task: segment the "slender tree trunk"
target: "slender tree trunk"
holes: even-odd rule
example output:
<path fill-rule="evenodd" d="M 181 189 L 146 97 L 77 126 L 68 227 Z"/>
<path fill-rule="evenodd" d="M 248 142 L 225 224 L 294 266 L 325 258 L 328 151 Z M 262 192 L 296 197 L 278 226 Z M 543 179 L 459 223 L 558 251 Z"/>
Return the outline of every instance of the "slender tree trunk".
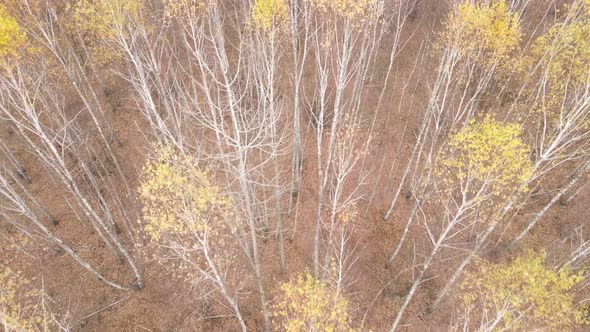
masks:
<path fill-rule="evenodd" d="M 580 178 L 585 175 L 586 171 L 590 168 L 590 159 L 585 161 L 585 166 L 578 172 L 576 172 L 568 182 L 568 183 L 561 188 L 558 193 L 554 195 L 552 199 L 543 207 L 527 225 L 514 239 L 511 243 L 510 246 L 514 245 L 524 237 L 537 223 L 554 204 L 559 201 L 560 198 L 575 185 Z"/>

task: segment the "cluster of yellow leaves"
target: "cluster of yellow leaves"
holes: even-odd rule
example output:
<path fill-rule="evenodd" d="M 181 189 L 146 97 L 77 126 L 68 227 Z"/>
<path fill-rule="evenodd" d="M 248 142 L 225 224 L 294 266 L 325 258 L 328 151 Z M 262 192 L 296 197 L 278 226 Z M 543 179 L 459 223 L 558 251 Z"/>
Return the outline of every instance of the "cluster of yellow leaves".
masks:
<path fill-rule="evenodd" d="M 185 235 L 196 232 L 202 234 L 206 232 L 212 234 L 216 232 L 218 228 L 214 226 L 225 218 L 230 210 L 230 202 L 228 197 L 222 194 L 219 188 L 210 182 L 207 172 L 199 169 L 196 162 L 192 157 L 178 154 L 171 145 L 160 145 L 158 149 L 154 160 L 149 160 L 143 168 L 144 178 L 140 188 L 140 196 L 144 205 L 143 212 L 145 223 L 145 232 L 154 240 L 158 240 L 163 233 L 178 235 Z"/>
<path fill-rule="evenodd" d="M 166 5 L 165 10 L 165 15 L 166 19 L 170 19 L 174 18 L 182 20 L 190 19 L 196 17 L 200 13 L 206 8 L 205 0 L 169 0 Z"/>
<path fill-rule="evenodd" d="M 0 6 L 0 62 L 2 62 L 4 58 L 16 56 L 19 50 L 26 42 L 26 36 L 17 21 L 8 13 L 6 9 Z"/>
<path fill-rule="evenodd" d="M 585 309 L 576 304 L 572 287 L 584 280 L 583 273 L 572 274 L 567 267 L 557 271 L 545 266 L 545 253 L 529 252 L 509 263 L 499 264 L 492 264 L 484 261 L 479 262 L 477 272 L 468 273 L 461 286 L 464 305 L 468 308 L 477 308 L 481 310 L 480 314 L 494 317 L 502 310 L 506 310 L 502 317 L 502 322 L 498 325 L 496 330 L 502 330 L 509 327 L 509 330 L 530 330 L 531 326 L 523 326 L 525 321 L 537 328 L 554 331 L 570 328 L 575 324 L 582 324 L 586 322 Z M 524 320 L 518 317 L 524 314 Z"/>
<path fill-rule="evenodd" d="M 545 34 L 536 39 L 531 49 L 531 54 L 529 58 L 531 67 L 541 64 L 542 71 L 540 75 L 547 75 L 548 82 L 542 102 L 535 107 L 554 124 L 559 123 L 560 119 L 567 117 L 568 109 L 563 107 L 571 97 L 571 93 L 575 93 L 577 88 L 585 88 L 590 81 L 590 0 L 578 0 L 564 10 L 567 14 L 564 21 L 556 24 Z M 582 130 L 588 130 L 590 124 L 587 120 L 583 125 Z"/>
<path fill-rule="evenodd" d="M 474 180 L 487 184 L 494 195 L 500 195 L 511 192 L 520 187 L 532 175 L 533 167 L 529 157 L 530 149 L 521 139 L 521 127 L 513 123 L 503 124 L 488 116 L 479 121 L 472 120 L 464 129 L 451 136 L 449 143 L 449 155 L 440 162 L 442 167 L 440 174 L 446 179 L 457 179 L 461 183 Z"/>
<path fill-rule="evenodd" d="M 126 25 L 129 20 L 138 20 L 140 16 L 140 12 L 142 5 L 142 0 L 79 0 L 72 8 L 73 32 L 82 36 L 84 44 L 92 50 L 94 60 L 100 65 L 105 65 L 118 57 L 117 52 L 109 48 L 105 43 L 116 39 L 119 30 Z"/>
<path fill-rule="evenodd" d="M 455 12 L 450 14 L 445 24 L 446 28 L 443 38 L 443 43 L 453 44 L 457 42 L 462 54 L 473 60 L 478 61 L 482 65 L 486 66 L 497 64 L 506 66 L 519 48 L 520 39 L 522 34 L 517 14 L 510 11 L 509 7 L 505 0 L 498 1 L 480 2 L 466 1 L 460 4 Z"/>
<path fill-rule="evenodd" d="M 38 305 L 32 300 L 39 295 L 37 291 L 30 287 L 30 281 L 17 272 L 5 266 L 0 266 L 0 327 L 4 327 L 9 331 L 34 331 L 36 326 L 46 323 L 43 317 L 38 314 Z"/>
<path fill-rule="evenodd" d="M 587 84 L 590 79 L 590 0 L 586 0 L 583 2 L 577 2 L 572 7 L 567 9 L 571 16 L 567 18 L 565 23 L 557 23 L 544 35 L 535 40 L 532 50 L 532 55 L 533 59 L 541 59 L 541 63 L 546 67 L 553 86 L 560 91 L 564 89 L 565 82 L 568 81 L 572 84 L 577 86 Z"/>
<path fill-rule="evenodd" d="M 343 224 L 343 225 L 356 221 L 359 215 L 358 209 L 356 205 L 357 204 L 350 204 L 342 211 L 338 214 L 338 218 L 339 222 Z"/>
<path fill-rule="evenodd" d="M 273 30 L 273 28 L 284 26 L 288 22 L 289 16 L 288 10 L 289 10 L 286 0 L 256 0 L 252 8 L 252 14 L 251 18 L 253 26 L 260 30 L 267 31 Z"/>
<path fill-rule="evenodd" d="M 376 6 L 376 0 L 305 0 L 311 2 L 315 7 L 324 12 L 331 12 L 336 14 L 336 15 L 355 23 L 356 27 L 363 23 L 375 19 L 378 14 Z"/>
<path fill-rule="evenodd" d="M 129 18 L 138 18 L 141 7 L 141 0 L 79 0 L 74 6 L 75 18 L 76 22 L 81 28 L 83 25 L 90 26 L 88 28 L 93 29 L 98 36 L 103 39 L 112 39 L 116 33 L 114 27 L 124 26 Z"/>
<path fill-rule="evenodd" d="M 274 308 L 273 316 L 277 319 L 278 323 L 282 330 L 289 332 L 310 331 L 324 331 L 328 332 L 339 331 L 354 331 L 350 326 L 350 319 L 347 310 L 348 303 L 346 299 L 342 297 L 335 299 L 335 293 L 327 284 L 314 278 L 309 272 L 299 274 L 296 278 L 281 284 L 280 289 L 279 299 Z"/>

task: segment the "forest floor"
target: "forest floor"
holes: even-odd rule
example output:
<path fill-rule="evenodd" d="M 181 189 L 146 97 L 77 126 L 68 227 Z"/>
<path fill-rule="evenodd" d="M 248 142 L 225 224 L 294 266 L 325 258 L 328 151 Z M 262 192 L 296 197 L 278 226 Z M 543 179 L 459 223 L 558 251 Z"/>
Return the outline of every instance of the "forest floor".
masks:
<path fill-rule="evenodd" d="M 400 237 L 411 202 L 402 196 L 392 217 L 383 222 L 383 216 L 388 207 L 415 142 L 414 132 L 420 120 L 417 116 L 428 101 L 428 78 L 436 69 L 436 62 L 425 54 L 426 63 L 416 66 L 416 59 L 424 42 L 432 42 L 448 9 L 442 0 L 426 0 L 419 3 L 405 30 L 406 43 L 396 63 L 390 90 L 395 92 L 385 96 L 376 119 L 374 143 L 365 163 L 373 168 L 366 182 L 376 188 L 375 192 L 367 191 L 367 198 L 360 206 L 359 225 L 352 241 L 356 244 L 358 259 L 350 276 L 351 282 L 347 290 L 354 327 L 365 321 L 363 331 L 387 331 L 410 285 L 408 275 L 400 278 L 398 268 L 386 269 L 385 262 Z M 139 262 L 146 286 L 137 291 L 118 291 L 96 280 L 61 251 L 51 249 L 43 250 L 34 242 L 22 246 L 35 255 L 34 259 L 12 247 L 4 245 L 0 252 L 0 261 L 16 266 L 40 283 L 61 315 L 70 312 L 74 331 L 228 331 L 237 330 L 237 325 L 218 304 L 201 296 L 161 262 L 153 258 L 148 247 L 137 246 L 132 252 Z M 278 283 L 311 266 L 312 238 L 316 209 L 317 188 L 314 161 L 315 146 L 313 128 L 308 126 L 302 190 L 298 197 L 297 212 L 285 217 L 287 270 L 282 273 L 279 268 L 278 243 L 273 236 L 261 242 L 260 247 L 266 286 L 271 295 Z M 86 246 L 76 248 L 107 275 L 118 280 L 127 276 L 132 281 L 127 267 L 117 262 L 89 228 L 80 223 L 70 211 L 64 198 L 43 175 L 44 170 L 30 153 L 20 146 L 9 127 L 0 127 L 0 138 L 15 151 L 24 164 L 31 182 L 29 188 L 59 221 L 57 233 L 72 243 L 83 236 Z M 145 159 L 147 143 L 139 128 L 146 125 L 133 100 L 132 92 L 115 88 L 103 96 L 106 105 L 110 105 L 108 116 L 122 144 L 115 147 L 115 152 L 124 163 L 123 168 L 132 188 L 138 188 L 141 168 Z M 560 244 L 566 229 L 582 224 L 590 218 L 590 190 L 585 190 L 568 206 L 555 205 L 521 245 L 534 248 L 537 242 Z M 428 309 L 440 284 L 435 272 L 445 266 L 436 266 L 407 311 L 404 329 L 410 331 L 445 331 L 452 312 L 444 305 L 434 312 Z M 254 331 L 262 330 L 262 318 L 254 280 L 245 280 L 242 308 L 248 326 Z M 411 265 L 421 245 L 420 238 L 415 238 L 414 245 L 404 249 L 396 261 Z M 387 71 L 389 55 L 384 52 L 379 59 L 377 70 Z M 400 106 L 401 82 L 409 81 L 406 97 Z M 377 103 L 381 87 L 376 87 L 374 94 L 366 97 L 367 102 Z M 373 114 L 367 114 L 364 131 L 369 131 Z M 498 240 L 499 246 L 484 254 L 491 256 L 504 245 Z M 129 209 L 141 209 L 136 201 Z M 291 236 L 294 226 L 298 230 Z"/>

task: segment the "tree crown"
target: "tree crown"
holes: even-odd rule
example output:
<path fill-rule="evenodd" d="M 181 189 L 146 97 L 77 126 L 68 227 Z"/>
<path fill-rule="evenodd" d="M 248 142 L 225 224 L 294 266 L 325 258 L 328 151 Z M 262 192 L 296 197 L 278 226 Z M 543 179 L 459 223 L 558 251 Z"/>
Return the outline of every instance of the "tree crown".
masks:
<path fill-rule="evenodd" d="M 79 34 L 83 40 L 84 44 L 89 47 L 92 52 L 92 56 L 96 63 L 100 65 L 104 65 L 119 57 L 118 52 L 107 46 L 106 43 L 116 39 L 121 28 L 126 25 L 129 20 L 138 20 L 142 4 L 141 0 L 79 0 L 72 8 L 72 24 L 71 28 L 74 34 Z"/>
<path fill-rule="evenodd" d="M 505 0 L 500 1 L 480 2 L 465 1 L 458 6 L 455 12 L 450 14 L 446 21 L 446 31 L 442 38 L 444 43 L 453 44 L 458 37 L 460 52 L 467 57 L 487 65 L 506 62 L 510 60 L 511 56 L 519 47 L 520 40 L 522 35 L 518 15 L 510 11 L 509 7 Z"/>
<path fill-rule="evenodd" d="M 532 55 L 534 59 L 541 59 L 541 62 L 546 68 L 554 87 L 559 94 L 565 87 L 565 82 L 570 82 L 577 86 L 587 84 L 590 79 L 590 0 L 586 0 L 582 2 L 576 2 L 570 7 L 565 9 L 569 14 L 565 22 L 557 23 L 545 34 L 535 40 L 532 49 Z"/>
<path fill-rule="evenodd" d="M 376 0 L 306 0 L 312 2 L 318 9 L 324 12 L 330 11 L 336 14 L 336 15 L 352 22 L 357 26 L 363 23 L 371 20 L 375 18 L 377 12 L 375 9 Z"/>
<path fill-rule="evenodd" d="M 24 45 L 26 41 L 26 36 L 17 21 L 0 5 L 0 59 L 9 56 L 16 56 L 18 52 L 18 49 Z"/>
<path fill-rule="evenodd" d="M 290 281 L 280 284 L 280 293 L 278 301 L 275 306 L 274 316 L 278 318 L 278 322 L 282 329 L 289 332 L 301 331 L 305 330 L 310 331 L 354 331 L 350 326 L 349 316 L 347 310 L 348 303 L 346 299 L 341 296 L 335 299 L 335 293 L 329 285 L 313 277 L 309 272 L 305 272 L 298 275 Z"/>
<path fill-rule="evenodd" d="M 476 272 L 468 273 L 461 285 L 463 303 L 467 307 L 471 307 L 484 298 L 486 303 L 481 303 L 483 312 L 495 316 L 497 312 L 504 310 L 501 323 L 497 329 L 508 328 L 515 330 L 526 330 L 524 319 L 535 326 L 544 327 L 550 330 L 558 330 L 572 326 L 573 323 L 585 323 L 585 310 L 575 302 L 573 290 L 574 286 L 584 280 L 583 273 L 572 274 L 567 267 L 557 271 L 545 265 L 546 256 L 545 252 L 537 253 L 530 251 L 511 262 L 496 264 L 480 261 Z"/>
<path fill-rule="evenodd" d="M 267 31 L 271 30 L 275 25 L 285 23 L 288 19 L 288 6 L 285 0 L 256 0 L 252 9 L 252 22 L 255 27 L 262 30 Z"/>
<path fill-rule="evenodd" d="M 205 232 L 212 233 L 216 232 L 215 224 L 221 222 L 230 209 L 230 200 L 222 191 L 209 180 L 208 172 L 198 168 L 196 161 L 192 157 L 176 153 L 171 145 L 162 145 L 157 148 L 155 159 L 147 162 L 143 169 L 144 179 L 140 188 L 140 195 L 144 205 L 143 210 L 146 232 L 154 240 L 158 240 L 163 233 L 171 233 L 179 235 L 184 235 L 194 232 L 201 233 Z"/>
<path fill-rule="evenodd" d="M 519 187 L 532 176 L 533 167 L 529 157 L 530 149 L 521 139 L 521 126 L 513 123 L 503 124 L 488 116 L 479 121 L 473 120 L 462 130 L 452 135 L 448 144 L 450 149 L 448 155 L 441 163 L 446 181 L 450 178 L 455 178 L 461 183 L 474 180 L 488 184 L 494 195 L 501 195 L 513 191 L 515 187 Z"/>

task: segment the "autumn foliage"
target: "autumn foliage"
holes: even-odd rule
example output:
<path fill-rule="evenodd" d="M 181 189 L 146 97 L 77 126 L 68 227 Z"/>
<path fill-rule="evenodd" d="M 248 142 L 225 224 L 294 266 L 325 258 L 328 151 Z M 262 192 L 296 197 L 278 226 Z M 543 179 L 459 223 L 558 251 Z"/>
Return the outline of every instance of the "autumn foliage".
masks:
<path fill-rule="evenodd" d="M 125 28 L 126 24 L 130 21 L 138 20 L 140 16 L 140 12 L 142 8 L 142 2 L 138 0 L 82 0 L 76 2 L 74 6 L 70 8 L 71 14 L 71 33 L 78 36 L 81 41 L 91 52 L 90 56 L 95 63 L 102 65 L 115 61 L 120 55 L 118 50 L 110 45 Z"/>
<path fill-rule="evenodd" d="M 508 4 L 505 0 L 482 2 L 465 1 L 460 3 L 454 12 L 450 14 L 445 23 L 446 27 L 443 37 L 443 45 L 457 45 L 460 55 L 487 67 L 498 65 L 509 66 L 519 49 L 522 36 L 518 14 L 510 10 Z"/>
<path fill-rule="evenodd" d="M 267 31 L 273 28 L 271 27 L 284 25 L 288 19 L 288 11 L 289 9 L 285 0 L 255 0 L 252 11 L 252 21 L 255 27 Z"/>
<path fill-rule="evenodd" d="M 200 169 L 197 162 L 191 157 L 176 153 L 171 145 L 161 145 L 157 150 L 153 160 L 148 161 L 144 168 L 144 181 L 141 186 L 140 193 L 144 205 L 143 212 L 146 232 L 153 240 L 157 240 L 164 234 L 182 237 L 193 233 L 208 234 L 213 237 L 220 226 L 229 215 L 231 206 L 228 198 L 222 194 L 220 188 L 212 184 L 207 171 Z"/>
<path fill-rule="evenodd" d="M 49 318 L 43 307 L 39 305 L 39 291 L 32 286 L 30 280 L 23 276 L 21 272 L 15 271 L 8 267 L 0 264 L 0 328 L 7 332 L 36 331 L 37 328 L 55 328 Z"/>
<path fill-rule="evenodd" d="M 550 28 L 548 32 L 536 39 L 532 47 L 532 55 L 533 59 L 539 59 L 545 68 L 554 88 L 562 93 L 564 92 L 566 82 L 576 87 L 580 87 L 587 83 L 590 78 L 588 71 L 590 67 L 590 1 L 575 3 L 571 8 L 565 8 L 566 16 L 564 22 L 559 22 Z"/>
<path fill-rule="evenodd" d="M 465 307 L 471 310 L 470 315 L 478 317 L 486 317 L 490 321 L 487 327 L 491 330 L 498 330 L 529 331 L 533 329 L 545 329 L 551 331 L 561 331 L 570 329 L 577 324 L 582 324 L 586 322 L 587 308 L 577 303 L 575 297 L 575 290 L 585 278 L 582 272 L 572 273 L 567 266 L 557 270 L 547 266 L 545 252 L 537 253 L 530 251 L 518 257 L 511 262 L 496 264 L 480 261 L 477 266 L 477 270 L 467 274 L 461 286 L 462 297 Z"/>
<path fill-rule="evenodd" d="M 530 149 L 522 140 L 521 126 L 514 123 L 503 124 L 488 116 L 478 121 L 473 120 L 463 129 L 451 136 L 448 145 L 449 149 L 447 157 L 441 161 L 442 171 L 446 178 L 473 188 L 473 194 L 485 186 L 496 196 L 505 195 L 515 190 L 520 190 L 521 185 L 527 181 L 532 173 L 532 164 L 530 160 Z"/>
<path fill-rule="evenodd" d="M 77 330 L 125 331 L 129 329 L 231 331 L 381 331 L 454 329 L 468 331 L 567 331 L 587 327 L 590 242 L 586 221 L 590 168 L 590 0 L 485 0 L 3 0 L 0 9 L 0 225 L 0 328 L 9 331 L 69 330 L 59 317 L 72 309 Z M 45 281 L 57 300 L 45 307 Z"/>
<path fill-rule="evenodd" d="M 273 315 L 278 325 L 282 330 L 290 332 L 303 331 L 352 331 L 351 323 L 348 312 L 348 301 L 340 294 L 336 294 L 330 286 L 325 282 L 315 278 L 308 272 L 299 274 L 287 282 L 281 283 Z"/>
<path fill-rule="evenodd" d="M 26 36 L 16 20 L 0 5 L 0 63 L 2 63 L 5 58 L 15 56 L 18 54 L 20 48 L 25 44 Z"/>

